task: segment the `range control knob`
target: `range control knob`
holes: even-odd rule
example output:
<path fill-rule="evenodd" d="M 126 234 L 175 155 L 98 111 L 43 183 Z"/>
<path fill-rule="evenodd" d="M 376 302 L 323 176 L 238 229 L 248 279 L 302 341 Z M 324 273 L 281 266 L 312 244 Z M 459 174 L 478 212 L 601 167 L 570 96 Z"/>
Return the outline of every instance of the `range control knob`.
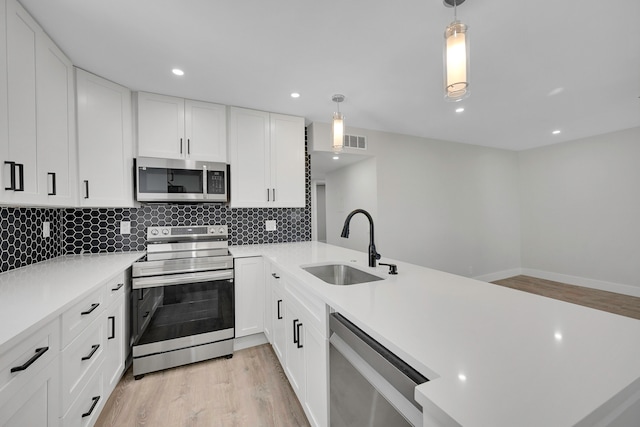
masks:
<path fill-rule="evenodd" d="M 219 227 L 219 232 L 220 234 L 224 234 L 225 232 L 225 230 L 222 226 L 220 229 Z"/>
<path fill-rule="evenodd" d="M 162 233 L 163 235 L 167 235 L 169 234 L 169 230 L 165 228 L 166 229 L 162 229 Z"/>
<path fill-rule="evenodd" d="M 156 229 L 152 229 L 151 232 L 151 234 L 155 236 L 158 235 L 158 230 Z"/>
<path fill-rule="evenodd" d="M 215 234 L 216 231 L 214 227 L 210 227 L 209 230 L 209 234 Z"/>

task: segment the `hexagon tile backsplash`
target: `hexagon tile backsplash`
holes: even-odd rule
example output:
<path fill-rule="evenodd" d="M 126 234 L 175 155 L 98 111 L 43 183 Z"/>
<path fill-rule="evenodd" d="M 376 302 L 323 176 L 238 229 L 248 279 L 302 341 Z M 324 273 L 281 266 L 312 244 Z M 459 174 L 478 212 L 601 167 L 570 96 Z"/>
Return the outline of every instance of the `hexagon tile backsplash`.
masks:
<path fill-rule="evenodd" d="M 306 208 L 244 208 L 232 209 L 226 205 L 217 204 L 150 204 L 135 208 L 52 209 L 0 207 L 0 230 L 1 236 L 0 273 L 66 254 L 131 251 L 144 250 L 146 243 L 146 228 L 150 226 L 224 224 L 229 226 L 230 245 L 290 242 L 311 240 L 311 206 L 310 159 L 306 156 Z M 120 221 L 130 221 L 131 233 L 127 235 L 120 235 Z M 265 220 L 277 220 L 277 231 L 265 231 Z M 43 222 L 49 222 L 51 230 L 50 237 L 43 237 Z"/>

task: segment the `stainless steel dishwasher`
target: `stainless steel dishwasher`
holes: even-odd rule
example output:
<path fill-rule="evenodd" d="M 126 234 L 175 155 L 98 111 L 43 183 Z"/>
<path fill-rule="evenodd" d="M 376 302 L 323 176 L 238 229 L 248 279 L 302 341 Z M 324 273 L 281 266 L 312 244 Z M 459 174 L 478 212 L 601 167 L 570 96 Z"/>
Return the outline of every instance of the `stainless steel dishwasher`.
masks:
<path fill-rule="evenodd" d="M 333 313 L 330 317 L 330 427 L 357 426 L 378 427 L 422 426 L 422 413 L 420 405 L 414 400 L 414 390 L 416 386 L 429 380 L 361 330 L 339 313 Z"/>

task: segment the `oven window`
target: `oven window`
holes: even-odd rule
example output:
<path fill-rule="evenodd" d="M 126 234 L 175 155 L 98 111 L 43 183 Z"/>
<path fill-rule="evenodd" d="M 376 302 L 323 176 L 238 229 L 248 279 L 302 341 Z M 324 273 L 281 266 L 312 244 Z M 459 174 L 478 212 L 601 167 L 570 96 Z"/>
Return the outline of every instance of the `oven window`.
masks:
<path fill-rule="evenodd" d="M 203 170 L 193 170 L 162 168 L 140 167 L 138 175 L 139 183 L 139 193 L 157 193 L 161 194 L 172 193 L 188 193 L 203 194 Z"/>
<path fill-rule="evenodd" d="M 161 288 L 159 305 L 152 315 L 151 321 L 136 344 L 141 345 L 227 329 L 234 327 L 234 313 L 233 280 L 219 280 L 205 282 L 166 286 Z"/>

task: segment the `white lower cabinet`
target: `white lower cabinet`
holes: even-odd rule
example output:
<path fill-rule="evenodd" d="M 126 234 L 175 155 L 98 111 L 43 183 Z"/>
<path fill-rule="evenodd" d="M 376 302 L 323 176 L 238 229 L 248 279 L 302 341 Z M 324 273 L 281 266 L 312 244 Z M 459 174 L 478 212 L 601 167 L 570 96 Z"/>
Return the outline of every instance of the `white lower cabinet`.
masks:
<path fill-rule="evenodd" d="M 264 316 L 264 283 L 265 279 L 264 268 L 262 257 L 250 257 L 246 258 L 238 258 L 234 260 L 235 306 L 235 338 L 256 334 L 263 332 Z"/>
<path fill-rule="evenodd" d="M 266 297 L 267 312 L 271 311 L 271 343 L 290 383 L 304 410 L 311 425 L 317 427 L 328 427 L 328 359 L 329 345 L 325 319 L 317 320 L 326 314 L 326 306 L 320 301 L 309 295 L 297 290 L 302 286 L 291 280 L 278 271 L 277 267 L 273 266 L 267 272 L 266 280 L 270 282 L 271 295 Z"/>
<path fill-rule="evenodd" d="M 125 295 L 123 291 L 121 296 L 108 307 L 105 314 L 106 320 L 104 324 L 106 331 L 105 358 L 103 366 L 106 395 L 109 394 L 115 387 L 122 376 L 126 362 L 127 350 L 127 323 L 125 317 Z"/>
<path fill-rule="evenodd" d="M 94 425 L 101 411 L 105 404 L 109 394 L 105 388 L 103 370 L 98 367 L 83 389 L 82 389 L 78 398 L 74 402 L 62 419 L 62 427 L 86 427 Z"/>

